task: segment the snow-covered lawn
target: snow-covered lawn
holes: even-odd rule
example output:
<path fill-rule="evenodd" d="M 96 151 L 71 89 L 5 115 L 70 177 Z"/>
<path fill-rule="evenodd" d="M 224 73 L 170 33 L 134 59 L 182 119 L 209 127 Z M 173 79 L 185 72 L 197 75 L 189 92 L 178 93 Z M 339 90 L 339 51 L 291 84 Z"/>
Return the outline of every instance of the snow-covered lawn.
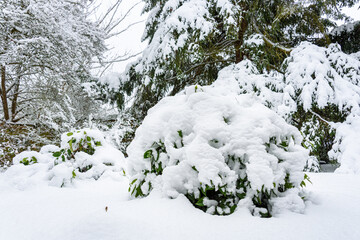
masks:
<path fill-rule="evenodd" d="M 330 173 L 309 174 L 313 183 L 308 185 L 312 202 L 308 202 L 305 214 L 286 212 L 269 219 L 253 217 L 247 208 L 239 207 L 235 213 L 229 216 L 215 216 L 207 214 L 193 207 L 185 197 L 179 197 L 173 200 L 161 197 L 159 193 L 154 191 L 146 198 L 133 200 L 129 200 L 128 189 L 128 180 L 124 177 L 102 177 L 98 181 L 90 180 L 77 180 L 72 187 L 58 188 L 46 184 L 30 187 L 20 190 L 10 185 L 0 174 L 0 240 L 50 240 L 54 239 L 65 240 L 98 240 L 115 239 L 119 240 L 144 239 L 184 239 L 188 240 L 195 239 L 304 239 L 337 239 L 356 240 L 360 239 L 360 175 L 345 175 Z"/>

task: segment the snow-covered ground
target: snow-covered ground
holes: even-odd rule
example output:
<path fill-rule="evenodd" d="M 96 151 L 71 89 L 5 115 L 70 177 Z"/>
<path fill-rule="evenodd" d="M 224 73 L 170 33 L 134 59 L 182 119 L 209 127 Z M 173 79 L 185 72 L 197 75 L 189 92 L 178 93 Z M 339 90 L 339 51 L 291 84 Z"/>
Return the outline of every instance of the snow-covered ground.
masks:
<path fill-rule="evenodd" d="M 115 239 L 119 240 L 144 239 L 210 239 L 313 239 L 343 239 L 350 240 L 360 239 L 360 186 L 360 175 L 346 175 L 330 173 L 309 173 L 313 184 L 308 185 L 312 202 L 308 202 L 305 214 L 286 212 L 268 219 L 253 217 L 246 208 L 240 208 L 233 214 L 229 216 L 215 216 L 207 214 L 193 207 L 185 197 L 179 197 L 173 200 L 161 197 L 159 193 L 154 190 L 148 198 L 129 200 L 127 178 L 120 176 L 113 176 L 103 177 L 98 180 L 77 180 L 72 187 L 59 188 L 50 186 L 46 184 L 29 187 L 23 190 L 16 189 L 4 179 L 0 174 L 0 240 L 50 240 L 54 239 L 99 240 Z"/>

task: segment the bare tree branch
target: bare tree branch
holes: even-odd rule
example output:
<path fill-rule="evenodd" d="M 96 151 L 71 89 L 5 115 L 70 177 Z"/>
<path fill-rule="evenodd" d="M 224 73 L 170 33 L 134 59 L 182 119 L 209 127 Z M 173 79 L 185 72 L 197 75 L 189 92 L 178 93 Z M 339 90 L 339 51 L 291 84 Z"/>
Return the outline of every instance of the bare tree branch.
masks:
<path fill-rule="evenodd" d="M 131 28 L 133 26 L 144 22 L 146 20 L 140 20 L 142 21 L 138 21 L 130 24 L 125 28 L 124 29 L 119 31 L 119 32 L 112 33 L 107 36 L 108 39 L 112 37 L 117 36 L 125 32 Z"/>
<path fill-rule="evenodd" d="M 115 21 L 114 22 L 112 18 L 112 22 L 109 22 L 107 26 L 104 28 L 108 35 L 109 34 L 115 29 L 113 28 L 115 28 L 126 19 L 129 15 L 134 9 L 137 6 L 142 2 L 140 1 L 136 3 L 132 6 L 132 7 L 128 9 L 126 13 L 120 18 Z"/>
<path fill-rule="evenodd" d="M 118 5 L 119 6 L 122 2 L 122 0 L 117 0 L 117 2 L 109 7 L 105 13 L 103 17 L 102 17 L 97 21 L 97 23 L 98 21 L 97 26 L 100 26 L 105 20 L 110 13 L 116 8 L 117 9 L 113 12 L 117 12 Z"/>

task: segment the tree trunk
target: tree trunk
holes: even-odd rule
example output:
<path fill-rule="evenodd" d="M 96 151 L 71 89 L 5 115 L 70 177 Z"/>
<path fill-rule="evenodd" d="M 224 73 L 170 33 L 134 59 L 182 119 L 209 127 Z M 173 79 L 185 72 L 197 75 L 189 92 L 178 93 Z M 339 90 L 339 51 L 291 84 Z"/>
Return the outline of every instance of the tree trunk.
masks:
<path fill-rule="evenodd" d="M 235 58 L 236 56 L 235 62 L 238 63 L 244 59 L 244 54 L 241 48 L 244 43 L 244 41 L 245 33 L 248 27 L 248 23 L 247 16 L 245 16 L 241 19 L 238 34 L 238 38 L 236 42 L 235 43 Z"/>
<path fill-rule="evenodd" d="M 11 121 L 14 122 L 15 122 L 15 118 L 17 114 L 17 100 L 19 95 L 20 83 L 20 77 L 18 77 L 16 82 L 14 86 L 14 94 L 11 105 Z"/>
<path fill-rule="evenodd" d="M 4 117 L 5 121 L 8 121 L 10 119 L 9 116 L 9 110 L 8 106 L 7 97 L 6 82 L 6 69 L 5 65 L 1 65 L 1 96 L 3 107 Z"/>

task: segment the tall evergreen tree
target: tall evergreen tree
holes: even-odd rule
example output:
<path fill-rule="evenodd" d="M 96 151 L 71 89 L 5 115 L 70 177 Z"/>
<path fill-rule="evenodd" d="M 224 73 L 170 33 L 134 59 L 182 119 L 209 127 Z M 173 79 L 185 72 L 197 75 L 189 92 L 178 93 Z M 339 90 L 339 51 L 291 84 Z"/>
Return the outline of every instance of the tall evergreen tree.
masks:
<path fill-rule="evenodd" d="M 239 62 L 246 58 L 254 61 L 261 72 L 270 69 L 278 69 L 283 60 L 287 57 L 292 47 L 305 40 L 324 45 L 329 42 L 326 32 L 336 24 L 332 20 L 344 18 L 339 9 L 345 6 L 352 6 L 358 0 L 343 0 L 339 1 L 327 0 L 309 0 L 305 1 L 285 0 L 171 0 L 145 0 L 146 5 L 145 12 L 149 12 L 144 38 L 150 42 L 141 59 L 131 66 L 122 82 L 117 102 L 122 106 L 127 100 L 126 95 L 133 96 L 132 114 L 138 119 L 142 119 L 146 114 L 147 110 L 164 96 L 176 94 L 187 85 L 194 84 L 209 84 L 217 78 L 218 71 L 228 65 Z"/>

